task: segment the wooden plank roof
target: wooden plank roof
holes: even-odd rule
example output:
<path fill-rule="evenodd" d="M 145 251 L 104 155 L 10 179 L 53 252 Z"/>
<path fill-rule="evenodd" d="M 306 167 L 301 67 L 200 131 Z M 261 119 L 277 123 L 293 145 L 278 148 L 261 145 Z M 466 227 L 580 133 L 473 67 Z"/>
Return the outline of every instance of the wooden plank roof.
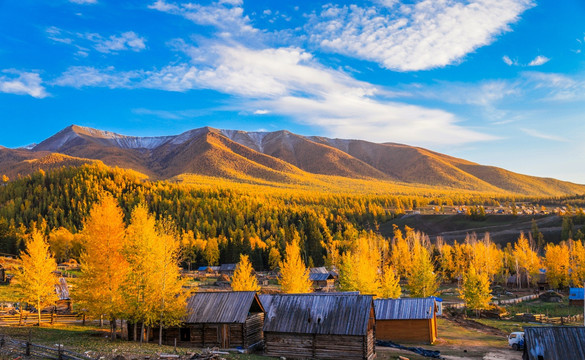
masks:
<path fill-rule="evenodd" d="M 585 327 L 579 327 L 560 326 L 556 327 L 524 327 L 525 349 L 525 353 L 529 360 L 539 360 L 539 356 L 547 360 L 581 359 L 585 359 Z"/>
<path fill-rule="evenodd" d="M 436 309 L 435 300 L 432 298 L 402 298 L 400 299 L 380 299 L 374 300 L 375 311 L 376 315 L 376 320 L 400 320 L 423 319 L 431 319 L 433 316 Z"/>
<path fill-rule="evenodd" d="M 245 322 L 249 312 L 265 312 L 261 304 L 256 293 L 252 291 L 250 292 L 207 292 L 197 293 L 189 298 L 187 304 L 188 314 L 185 320 L 186 323 L 243 323 Z"/>
<path fill-rule="evenodd" d="M 354 335 L 363 336 L 367 334 L 370 313 L 373 309 L 373 298 L 369 295 L 334 294 L 290 294 L 272 295 L 265 319 L 264 332 L 271 332 L 305 334 L 344 335 Z"/>
<path fill-rule="evenodd" d="M 328 273 L 310 273 L 309 276 L 309 280 L 312 281 L 325 281 L 330 279 L 334 279 L 334 277 L 332 274 Z"/>

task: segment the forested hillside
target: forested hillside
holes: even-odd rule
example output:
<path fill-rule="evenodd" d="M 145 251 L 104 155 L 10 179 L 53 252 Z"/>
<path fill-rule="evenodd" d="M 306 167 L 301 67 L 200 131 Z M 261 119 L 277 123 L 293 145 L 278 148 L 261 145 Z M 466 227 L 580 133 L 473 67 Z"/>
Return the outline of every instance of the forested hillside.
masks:
<path fill-rule="evenodd" d="M 405 211 L 429 205 L 496 205 L 500 202 L 531 200 L 506 197 L 496 198 L 492 195 L 477 193 L 452 193 L 434 190 L 414 195 L 393 195 L 312 191 L 308 189 L 275 189 L 208 178 L 197 186 L 160 181 L 152 183 L 139 173 L 97 163 L 59 169 L 47 172 L 41 171 L 14 181 L 7 182 L 0 186 L 0 252 L 16 254 L 23 246 L 21 236 L 27 228 L 36 227 L 42 229 L 55 239 L 68 239 L 70 243 L 56 256 L 63 258 L 76 255 L 75 236 L 81 229 L 91 207 L 104 192 L 111 193 L 118 201 L 128 222 L 133 208 L 143 202 L 157 218 L 171 218 L 182 235 L 184 260 L 191 263 L 236 262 L 240 253 L 249 254 L 256 269 L 269 268 L 271 252 L 274 257 L 283 253 L 286 244 L 296 237 L 299 241 L 306 264 L 322 265 L 329 252 L 340 252 L 363 232 L 377 233 L 378 226 Z M 218 257 L 210 253 L 210 248 L 217 248 Z"/>

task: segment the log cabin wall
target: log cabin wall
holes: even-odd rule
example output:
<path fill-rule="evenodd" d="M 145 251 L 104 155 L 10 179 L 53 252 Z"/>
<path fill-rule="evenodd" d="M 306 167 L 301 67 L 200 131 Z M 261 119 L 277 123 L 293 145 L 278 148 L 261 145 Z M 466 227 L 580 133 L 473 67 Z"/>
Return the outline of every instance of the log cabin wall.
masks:
<path fill-rule="evenodd" d="M 374 334 L 372 329 L 366 337 L 372 346 L 365 345 L 364 336 L 325 335 L 315 334 L 276 333 L 268 332 L 265 333 L 265 342 L 266 346 L 265 355 L 275 357 L 285 357 L 288 359 L 341 359 L 358 360 L 371 359 L 375 358 L 375 354 L 373 350 Z M 364 352 L 364 348 L 370 348 Z"/>
<path fill-rule="evenodd" d="M 437 334 L 436 325 L 436 318 L 430 319 L 420 319 L 398 320 L 378 320 L 376 324 L 376 338 L 380 340 L 399 341 L 411 341 L 433 343 L 436 339 Z"/>

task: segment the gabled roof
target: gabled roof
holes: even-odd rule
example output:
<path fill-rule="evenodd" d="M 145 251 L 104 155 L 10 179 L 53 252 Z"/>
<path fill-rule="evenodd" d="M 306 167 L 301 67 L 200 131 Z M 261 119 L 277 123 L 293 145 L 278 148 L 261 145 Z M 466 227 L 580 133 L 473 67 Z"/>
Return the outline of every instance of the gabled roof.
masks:
<path fill-rule="evenodd" d="M 541 355 L 542 359 L 551 360 L 580 359 L 585 359 L 585 327 L 574 327 L 557 326 L 553 327 L 524 327 L 525 349 L 528 360 L 538 360 Z"/>
<path fill-rule="evenodd" d="M 367 334 L 368 328 L 368 322 L 373 306 L 372 296 L 368 295 L 328 294 L 284 294 L 280 295 L 272 295 L 265 319 L 264 332 L 271 332 L 307 334 L 344 335 L 354 335 L 363 336 Z"/>
<path fill-rule="evenodd" d="M 569 297 L 570 300 L 583 300 L 584 298 L 584 288 L 570 288 Z"/>
<path fill-rule="evenodd" d="M 238 265 L 234 263 L 232 264 L 221 264 L 219 268 L 219 271 L 235 271 L 236 265 Z"/>
<path fill-rule="evenodd" d="M 324 267 L 313 267 L 309 269 L 310 274 L 327 274 L 330 272 Z"/>
<path fill-rule="evenodd" d="M 309 276 L 309 280 L 312 281 L 323 281 L 327 280 L 334 279 L 334 277 L 332 274 L 328 273 L 310 273 Z"/>
<path fill-rule="evenodd" d="M 398 320 L 421 319 L 431 319 L 435 312 L 435 299 L 428 297 L 430 298 L 413 298 L 391 299 L 380 299 L 374 300 L 375 311 L 376 315 L 376 320 Z"/>
<path fill-rule="evenodd" d="M 187 304 L 188 314 L 185 321 L 187 323 L 243 323 L 245 322 L 249 312 L 265 312 L 255 292 L 211 292 L 197 293 L 189 298 Z"/>

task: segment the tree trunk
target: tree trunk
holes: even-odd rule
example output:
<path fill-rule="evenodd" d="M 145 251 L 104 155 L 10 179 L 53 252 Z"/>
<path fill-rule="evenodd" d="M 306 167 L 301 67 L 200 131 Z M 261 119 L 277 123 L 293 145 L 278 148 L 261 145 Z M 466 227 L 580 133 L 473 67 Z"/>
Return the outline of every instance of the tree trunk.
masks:
<path fill-rule="evenodd" d="M 147 326 L 146 339 L 146 343 L 150 342 L 149 341 L 150 336 L 151 326 L 149 326 L 151 325 Z"/>
<path fill-rule="evenodd" d="M 103 319 L 103 315 L 100 315 L 100 327 L 103 327 L 104 323 Z"/>
<path fill-rule="evenodd" d="M 143 323 L 142 321 L 141 326 L 140 343 L 142 344 L 144 340 L 144 331 L 145 333 L 144 321 Z"/>
<path fill-rule="evenodd" d="M 162 320 L 159 325 L 159 346 L 163 345 L 162 344 L 162 332 L 163 334 Z"/>
<path fill-rule="evenodd" d="M 137 324 L 138 323 L 134 322 L 133 331 L 133 339 L 136 343 L 137 342 L 139 341 L 137 335 Z"/>
<path fill-rule="evenodd" d="M 113 341 L 115 341 L 116 337 L 117 323 L 116 318 L 112 318 L 111 323 L 112 334 L 111 339 Z"/>
<path fill-rule="evenodd" d="M 37 324 L 40 328 L 41 322 L 41 308 L 40 310 L 41 303 L 39 297 L 37 300 L 37 306 L 38 322 Z"/>

